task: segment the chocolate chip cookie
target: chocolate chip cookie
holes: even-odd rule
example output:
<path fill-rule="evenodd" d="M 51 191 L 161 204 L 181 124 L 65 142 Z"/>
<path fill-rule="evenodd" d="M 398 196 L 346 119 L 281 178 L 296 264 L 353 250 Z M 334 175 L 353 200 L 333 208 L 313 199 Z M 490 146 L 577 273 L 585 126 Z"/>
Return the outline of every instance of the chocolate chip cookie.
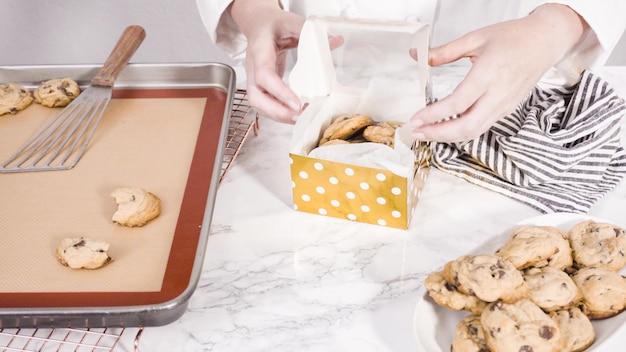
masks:
<path fill-rule="evenodd" d="M 592 345 L 596 338 L 595 330 L 589 318 L 577 307 L 570 307 L 572 308 L 551 312 L 549 315 L 556 323 L 560 330 L 563 343 L 563 351 L 567 351 L 576 352 L 583 351 Z"/>
<path fill-rule="evenodd" d="M 140 188 L 134 187 L 118 187 L 111 194 L 119 208 L 117 210 L 112 217 L 113 222 L 129 227 L 136 227 L 143 226 L 161 214 L 161 201 L 159 197 L 152 193 Z"/>
<path fill-rule="evenodd" d="M 495 255 L 489 254 L 481 254 L 479 255 L 465 255 L 447 263 L 444 267 L 443 272 L 445 279 L 456 286 L 460 292 L 470 295 L 473 295 L 486 302 L 493 302 L 499 300 L 506 302 L 513 302 L 525 296 L 527 292 L 527 288 L 521 272 L 515 268 L 512 263 Z"/>
<path fill-rule="evenodd" d="M 581 309 L 590 319 L 601 319 L 611 317 L 620 313 L 626 308 L 626 278 L 615 272 L 601 268 L 591 267 L 586 267 L 578 270 L 572 277 L 573 281 L 579 288 L 582 294 Z"/>
<path fill-rule="evenodd" d="M 74 269 L 96 269 L 101 267 L 108 263 L 113 259 L 108 255 L 109 245 L 107 242 L 80 237 L 74 238 L 66 238 L 61 241 L 56 250 L 56 257 L 62 264 Z"/>
<path fill-rule="evenodd" d="M 490 352 L 489 348 L 487 345 L 482 325 L 480 321 L 481 319 L 479 315 L 469 315 L 464 318 L 456 325 L 454 338 L 452 342 L 450 352 Z"/>
<path fill-rule="evenodd" d="M 329 146 L 343 144 L 350 144 L 350 142 L 346 140 L 340 139 L 335 139 L 327 141 L 321 145 L 319 146 Z"/>
<path fill-rule="evenodd" d="M 321 146 L 331 140 L 340 139 L 346 140 L 360 133 L 365 128 L 373 123 L 373 122 L 370 116 L 361 114 L 355 114 L 351 115 L 345 115 L 335 118 L 331 123 L 324 131 L 322 136 L 317 146 Z"/>
<path fill-rule="evenodd" d="M 479 315 L 485 307 L 487 303 L 481 300 L 477 297 L 473 295 L 469 295 L 458 291 L 456 286 L 446 280 L 442 272 L 434 272 L 425 279 L 424 284 L 430 297 L 439 305 L 452 310 L 467 310 L 474 314 Z"/>
<path fill-rule="evenodd" d="M 363 136 L 366 140 L 371 142 L 380 143 L 393 147 L 394 143 L 396 129 L 402 126 L 403 123 L 398 121 L 388 121 L 384 122 L 378 122 L 366 127 L 363 131 Z"/>
<path fill-rule="evenodd" d="M 521 299 L 513 303 L 508 304 L 500 301 L 494 302 L 488 305 L 481 315 L 481 323 L 483 327 L 487 344 L 492 351 L 505 352 L 548 352 L 563 351 L 562 347 L 561 332 L 555 321 L 550 318 L 544 311 L 528 299 Z"/>
<path fill-rule="evenodd" d="M 8 113 L 13 114 L 26 108 L 32 103 L 33 99 L 30 91 L 26 88 L 20 85 L 12 83 L 5 84 L 0 84 L 0 116 Z"/>
<path fill-rule="evenodd" d="M 496 250 L 495 254 L 504 259 L 509 260 L 517 269 L 524 269 L 530 267 L 539 267 L 549 265 L 559 269 L 563 269 L 572 265 L 572 254 L 567 234 L 556 227 L 548 226 L 533 226 L 529 225 L 516 228 L 510 235 L 504 245 Z"/>
<path fill-rule="evenodd" d="M 618 271 L 626 265 L 626 235 L 624 231 L 621 227 L 612 224 L 604 223 L 599 223 L 592 220 L 588 220 L 579 223 L 573 226 L 568 233 L 569 239 L 573 254 L 574 261 L 577 267 L 584 267 L 591 266 L 613 271 Z"/>
<path fill-rule="evenodd" d="M 538 268 L 530 268 L 524 271 L 524 276 L 528 289 L 528 298 L 545 311 L 549 312 L 568 308 L 576 305 L 581 300 L 582 295 L 578 287 L 566 272 L 549 266 Z"/>
<path fill-rule="evenodd" d="M 43 82 L 34 90 L 33 94 L 35 102 L 47 107 L 63 107 L 67 105 L 80 94 L 80 88 L 76 81 L 69 78 L 58 78 L 56 79 L 51 79 Z"/>

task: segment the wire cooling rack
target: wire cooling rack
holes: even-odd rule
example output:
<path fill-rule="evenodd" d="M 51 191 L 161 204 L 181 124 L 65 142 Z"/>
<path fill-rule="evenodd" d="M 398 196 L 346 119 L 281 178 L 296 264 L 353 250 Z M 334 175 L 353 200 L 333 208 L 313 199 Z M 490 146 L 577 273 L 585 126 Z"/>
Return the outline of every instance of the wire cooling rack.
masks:
<path fill-rule="evenodd" d="M 0 351 L 32 351 L 45 352 L 49 351 L 66 352 L 100 352 L 113 351 L 115 347 L 122 347 L 121 339 L 129 339 L 129 343 L 124 345 L 131 345 L 134 351 L 138 351 L 138 346 L 139 338 L 143 330 L 140 328 L 111 328 L 89 329 L 75 329 L 65 328 L 63 329 L 0 329 Z M 126 351 L 132 351 L 127 348 Z"/>
<path fill-rule="evenodd" d="M 139 351 L 139 342 L 143 328 L 113 328 L 79 329 L 64 328 L 60 329 L 8 329 L 0 328 L 0 352 L 105 352 L 109 351 L 122 352 Z M 235 90 L 227 138 L 223 156 L 220 182 L 225 176 L 239 152 L 245 140 L 251 131 L 258 136 L 259 128 L 259 114 L 249 117 L 251 108 L 248 104 L 246 90 Z"/>
<path fill-rule="evenodd" d="M 246 90 L 237 90 L 234 95 L 228 135 L 223 155 L 222 167 L 220 181 L 222 180 L 227 172 L 230 168 L 232 163 L 238 154 L 243 143 L 249 134 L 252 129 L 255 135 L 258 135 L 259 129 L 259 115 L 255 114 L 254 118 L 249 118 L 251 108 L 248 104 Z"/>

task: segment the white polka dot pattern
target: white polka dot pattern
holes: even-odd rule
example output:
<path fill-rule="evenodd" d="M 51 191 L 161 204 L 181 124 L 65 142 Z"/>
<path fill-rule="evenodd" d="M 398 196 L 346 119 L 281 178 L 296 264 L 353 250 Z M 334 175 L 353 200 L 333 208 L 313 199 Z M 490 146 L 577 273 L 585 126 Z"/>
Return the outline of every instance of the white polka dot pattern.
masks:
<path fill-rule="evenodd" d="M 412 212 L 417 200 L 412 198 L 419 196 L 420 187 L 416 187 L 405 178 L 394 174 L 389 171 L 316 159 L 305 156 L 291 154 L 291 171 L 295 210 L 384 226 L 406 229 Z M 416 182 L 422 184 L 420 177 L 416 177 Z"/>

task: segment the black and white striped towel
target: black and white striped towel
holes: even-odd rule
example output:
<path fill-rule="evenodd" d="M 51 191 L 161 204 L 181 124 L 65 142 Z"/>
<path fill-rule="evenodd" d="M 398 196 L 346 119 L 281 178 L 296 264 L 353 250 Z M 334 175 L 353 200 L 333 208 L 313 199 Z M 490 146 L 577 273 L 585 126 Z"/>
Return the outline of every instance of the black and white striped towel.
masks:
<path fill-rule="evenodd" d="M 545 213 L 556 212 L 586 213 L 594 203 L 615 187 L 626 173 L 626 153 L 620 143 L 620 128 L 626 104 L 607 82 L 598 76 L 587 71 L 582 74 L 580 82 L 571 88 L 543 90 L 536 88 L 516 111 L 495 124 L 489 131 L 473 141 L 453 144 L 434 143 L 433 162 L 435 167 L 466 180 L 523 202 Z"/>

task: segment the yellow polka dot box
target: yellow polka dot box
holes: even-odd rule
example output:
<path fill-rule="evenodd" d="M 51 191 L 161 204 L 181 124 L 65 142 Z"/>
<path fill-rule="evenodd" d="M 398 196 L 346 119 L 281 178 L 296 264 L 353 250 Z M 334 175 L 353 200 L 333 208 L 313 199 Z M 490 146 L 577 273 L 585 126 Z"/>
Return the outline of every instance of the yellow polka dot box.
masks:
<path fill-rule="evenodd" d="M 408 121 L 411 115 L 430 100 L 427 62 L 418 58 L 428 56 L 428 24 L 420 23 L 359 21 L 335 18 L 311 17 L 305 22 L 298 45 L 298 58 L 289 76 L 289 84 L 306 106 L 294 125 L 290 154 L 290 165 L 294 208 L 299 211 L 388 227 L 407 229 L 425 183 L 429 169 L 431 152 L 429 143 L 411 139 Z M 328 37 L 340 38 L 338 46 L 330 48 Z"/>

